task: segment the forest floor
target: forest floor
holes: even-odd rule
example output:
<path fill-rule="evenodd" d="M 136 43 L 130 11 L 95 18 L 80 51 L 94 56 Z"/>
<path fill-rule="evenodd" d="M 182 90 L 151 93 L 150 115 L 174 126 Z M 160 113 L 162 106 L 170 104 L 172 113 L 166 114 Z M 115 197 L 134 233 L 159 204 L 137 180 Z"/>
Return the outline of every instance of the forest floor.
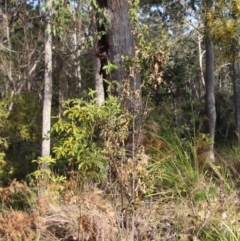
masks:
<path fill-rule="evenodd" d="M 43 240 L 47 241 L 62 240 L 111 241 L 122 240 L 126 241 L 137 240 L 142 241 L 153 240 L 157 241 L 172 240 L 191 241 L 206 240 L 240 240 L 240 211 L 239 192 L 237 190 L 227 190 L 223 186 L 212 183 L 201 182 L 187 196 L 182 196 L 169 190 L 165 190 L 152 197 L 143 199 L 127 205 L 122 208 L 120 198 L 113 197 L 96 188 L 90 188 L 79 195 L 75 195 L 71 190 L 62 197 L 62 200 L 56 200 L 56 196 L 49 196 L 36 202 L 36 206 L 24 211 L 5 207 L 0 217 L 0 240 L 9 241 L 26 240 L 24 241 L 37 240 Z"/>
<path fill-rule="evenodd" d="M 178 147 L 178 155 L 170 158 L 162 157 L 157 169 L 149 173 L 151 180 L 160 176 L 152 187 L 153 191 L 138 196 L 136 191 L 133 199 L 126 196 L 125 189 L 116 183 L 106 183 L 100 187 L 95 184 L 87 185 L 80 191 L 81 183 L 76 179 L 70 179 L 63 184 L 50 183 L 47 195 L 41 198 L 38 197 L 38 187 L 13 180 L 8 187 L 0 188 L 0 241 L 30 241 L 34 240 L 45 241 L 63 240 L 68 241 L 76 240 L 81 241 L 171 241 L 179 240 L 184 241 L 240 241 L 240 191 L 238 184 L 237 175 L 232 175 L 232 168 L 222 163 L 221 167 L 217 164 L 210 168 L 196 168 L 191 161 L 191 167 L 186 164 L 187 157 Z M 181 158 L 180 153 L 184 154 Z"/>

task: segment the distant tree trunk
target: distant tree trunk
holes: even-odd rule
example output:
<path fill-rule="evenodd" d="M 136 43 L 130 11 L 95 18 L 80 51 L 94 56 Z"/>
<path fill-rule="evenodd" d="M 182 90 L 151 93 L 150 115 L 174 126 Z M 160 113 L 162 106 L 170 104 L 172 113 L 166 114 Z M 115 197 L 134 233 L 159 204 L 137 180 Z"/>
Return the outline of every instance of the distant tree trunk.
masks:
<path fill-rule="evenodd" d="M 235 113 L 235 117 L 236 133 L 238 140 L 238 144 L 240 147 L 240 64 L 239 62 L 235 62 L 234 65 L 234 82 L 233 86 L 234 90 L 234 95 Z"/>
<path fill-rule="evenodd" d="M 135 53 L 135 47 L 134 36 L 132 32 L 131 23 L 129 13 L 130 5 L 127 0 L 106 0 L 104 1 L 98 0 L 99 7 L 103 7 L 107 9 L 108 16 L 111 22 L 111 26 L 108 30 L 104 40 L 100 42 L 100 45 L 106 45 L 104 46 L 99 46 L 99 49 L 107 49 L 107 59 L 113 64 L 117 65 L 118 69 L 111 71 L 110 81 L 114 80 L 118 82 L 119 88 L 112 90 L 112 93 L 119 96 L 125 95 L 125 94 L 129 96 L 126 102 L 127 108 L 133 112 L 140 112 L 142 107 L 141 100 L 141 95 L 140 86 L 141 86 L 139 73 L 128 73 L 124 68 L 123 64 L 122 56 L 134 57 Z M 129 80 L 129 88 L 127 91 L 131 93 L 123 93 L 125 89 L 124 84 Z M 105 58 L 105 63 L 107 62 Z"/>
<path fill-rule="evenodd" d="M 106 62 L 106 58 L 105 58 L 107 50 L 106 43 L 106 36 L 99 40 L 99 36 L 101 29 L 99 25 L 99 21 L 101 21 L 97 18 L 100 16 L 96 16 L 92 15 L 91 31 L 94 33 L 93 38 L 94 49 L 93 50 L 93 67 L 94 75 L 95 93 L 96 103 L 100 106 L 105 101 L 106 95 L 105 97 L 106 90 L 104 90 L 103 73 L 102 65 L 103 65 L 102 61 L 101 56 L 105 56 L 103 57 Z"/>
<path fill-rule="evenodd" d="M 214 144 L 215 135 L 216 121 L 216 117 L 215 96 L 215 87 L 214 66 L 214 51 L 212 38 L 210 30 L 207 23 L 206 22 L 205 31 L 205 37 L 206 57 L 205 83 L 206 85 L 206 112 L 208 120 L 208 129 L 210 140 L 214 143 L 210 145 L 209 158 L 213 160 L 214 160 L 214 154 L 213 150 Z M 208 0 L 207 1 L 207 7 L 210 8 L 211 4 Z"/>
<path fill-rule="evenodd" d="M 214 86 L 215 88 L 214 68 L 214 58 L 213 45 L 212 40 L 207 37 L 206 42 L 206 102 L 207 110 L 206 108 L 209 126 L 209 132 L 210 136 L 214 141 L 215 133 L 216 111 L 215 108 L 215 93 Z"/>
<path fill-rule="evenodd" d="M 95 86 L 96 94 L 95 92 L 96 98 L 96 103 L 100 106 L 104 102 L 105 98 L 104 87 L 103 82 L 103 78 L 102 74 L 100 74 L 101 67 L 101 63 L 100 59 L 96 56 L 93 57 L 94 67 L 94 76 Z"/>
<path fill-rule="evenodd" d="M 203 86 L 203 87 L 205 91 L 205 82 L 204 78 L 203 63 L 203 56 L 205 52 L 205 51 L 203 52 L 201 47 L 202 37 L 199 32 L 198 34 L 198 42 L 199 58 L 199 62 L 200 74 L 201 82 Z"/>
<path fill-rule="evenodd" d="M 76 93 L 77 91 L 77 90 L 81 89 L 82 84 L 81 81 L 82 81 L 81 76 L 81 65 L 80 60 L 81 50 L 80 50 L 78 45 L 80 44 L 82 34 L 81 30 L 82 26 L 82 21 L 81 17 L 76 14 L 75 19 L 75 26 L 73 36 L 74 52 L 73 57 L 75 61 L 75 69 L 76 87 Z M 82 3 L 80 0 L 77 4 L 75 11 L 77 13 L 81 12 Z"/>
<path fill-rule="evenodd" d="M 9 112 L 11 112 L 13 107 L 13 98 L 16 92 L 16 84 L 12 74 L 12 48 L 11 43 L 10 32 L 9 19 L 8 14 L 4 14 L 3 17 L 3 25 L 4 23 L 5 22 L 7 43 L 8 48 L 9 52 L 9 61 L 10 59 L 7 70 L 7 74 L 10 84 L 11 88 L 10 89 L 10 103 L 8 104 L 8 108 Z M 5 12 L 7 13 L 8 6 L 8 2 L 6 0 L 5 2 Z"/>
<path fill-rule="evenodd" d="M 42 151 L 41 153 L 42 157 L 49 156 L 50 154 L 50 137 L 49 133 L 51 126 L 51 115 L 52 93 L 52 39 L 51 12 L 52 0 L 46 0 L 46 17 L 45 22 L 46 20 L 45 31 L 45 65 L 44 86 L 44 92 L 43 107 L 42 128 L 42 139 L 43 137 L 42 146 Z M 41 168 L 46 168 L 48 167 L 43 165 Z"/>

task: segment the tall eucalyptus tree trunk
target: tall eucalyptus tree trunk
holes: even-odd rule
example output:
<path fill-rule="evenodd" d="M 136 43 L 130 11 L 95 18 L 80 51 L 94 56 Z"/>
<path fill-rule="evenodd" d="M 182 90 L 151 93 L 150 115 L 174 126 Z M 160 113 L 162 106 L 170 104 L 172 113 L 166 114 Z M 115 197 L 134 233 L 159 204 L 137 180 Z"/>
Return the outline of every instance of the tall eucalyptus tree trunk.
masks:
<path fill-rule="evenodd" d="M 206 59 L 205 79 L 206 89 L 206 111 L 208 126 L 208 130 L 211 143 L 210 145 L 210 149 L 208 157 L 213 160 L 214 160 L 214 154 L 213 150 L 214 144 L 215 135 L 216 121 L 216 117 L 215 96 L 215 87 L 214 66 L 214 47 L 211 32 L 206 19 L 205 28 L 205 37 Z M 212 5 L 212 1 L 208 0 L 206 0 L 206 9 L 207 11 L 211 9 Z"/>
<path fill-rule="evenodd" d="M 141 95 L 140 86 L 141 86 L 139 73 L 130 73 L 124 69 L 124 63 L 122 58 L 123 56 L 134 57 L 135 53 L 135 45 L 134 36 L 132 32 L 131 22 L 129 14 L 130 6 L 129 1 L 125 0 L 104 0 L 106 1 L 97 0 L 99 7 L 106 9 L 108 17 L 110 20 L 110 26 L 108 30 L 107 28 L 107 33 L 104 37 L 104 41 L 100 41 L 99 50 L 103 49 L 107 50 L 106 57 L 107 59 L 103 60 L 105 63 L 109 60 L 113 64 L 117 66 L 118 68 L 112 71 L 110 75 L 108 76 L 108 80 L 113 81 L 117 81 L 118 85 L 119 85 L 117 89 L 112 89 L 112 93 L 119 96 L 128 96 L 126 103 L 128 109 L 133 112 L 140 112 L 142 107 L 141 100 Z M 125 88 L 128 81 L 129 88 Z M 124 93 L 125 89 L 128 93 Z"/>
<path fill-rule="evenodd" d="M 42 146 L 42 151 L 41 153 L 42 157 L 49 156 L 50 156 L 50 136 L 49 132 L 51 127 L 51 115 L 52 93 L 52 23 L 51 14 L 52 0 L 46 0 L 46 7 L 45 28 L 45 63 L 44 84 L 44 96 L 43 103 L 42 124 L 42 139 L 43 137 Z M 47 168 L 47 167 L 43 165 L 42 168 Z"/>

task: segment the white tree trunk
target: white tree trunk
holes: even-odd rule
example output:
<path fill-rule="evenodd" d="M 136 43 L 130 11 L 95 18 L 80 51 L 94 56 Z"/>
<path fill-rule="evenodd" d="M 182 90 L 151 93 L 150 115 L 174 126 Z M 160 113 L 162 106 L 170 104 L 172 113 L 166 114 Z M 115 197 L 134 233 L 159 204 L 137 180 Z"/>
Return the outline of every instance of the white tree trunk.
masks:
<path fill-rule="evenodd" d="M 94 77 L 95 84 L 95 88 L 96 92 L 95 93 L 96 99 L 96 103 L 100 106 L 104 102 L 105 98 L 104 87 L 103 82 L 103 78 L 101 74 L 98 73 L 100 73 L 101 63 L 100 59 L 96 56 L 95 55 L 93 60 L 94 64 L 94 73 L 95 79 Z"/>
<path fill-rule="evenodd" d="M 81 50 L 80 50 L 78 45 L 79 45 L 81 40 L 82 34 L 82 20 L 80 16 L 76 16 L 75 22 L 75 26 L 73 36 L 74 51 L 73 58 L 75 61 L 75 69 L 76 85 L 76 89 L 81 89 L 82 84 L 81 73 L 81 69 L 80 60 L 79 58 L 81 54 Z M 81 6 L 82 4 L 80 0 L 77 4 L 75 11 L 78 13 L 81 12 Z"/>
<path fill-rule="evenodd" d="M 50 136 L 49 132 L 51 127 L 51 114 L 52 92 L 52 33 L 51 12 L 52 0 L 46 0 L 46 16 L 45 37 L 45 65 L 44 86 L 44 96 L 43 103 L 42 136 L 43 139 L 42 144 L 42 154 L 41 152 L 42 157 L 49 156 L 50 154 Z M 47 168 L 45 167 L 41 166 L 43 167 L 41 168 Z"/>
<path fill-rule="evenodd" d="M 201 43 L 202 41 L 203 36 L 199 33 L 198 34 L 198 42 L 199 58 L 199 62 L 200 72 L 201 80 L 204 90 L 205 88 L 205 82 L 203 68 L 203 56 L 205 53 L 205 51 L 202 51 Z"/>

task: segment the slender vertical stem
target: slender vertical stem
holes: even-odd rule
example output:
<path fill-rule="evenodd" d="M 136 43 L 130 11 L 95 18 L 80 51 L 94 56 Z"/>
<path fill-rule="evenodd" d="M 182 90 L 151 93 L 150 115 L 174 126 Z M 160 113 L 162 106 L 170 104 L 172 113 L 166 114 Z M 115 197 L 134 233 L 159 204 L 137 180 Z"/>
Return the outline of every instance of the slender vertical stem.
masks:
<path fill-rule="evenodd" d="M 42 157 L 49 156 L 50 154 L 50 137 L 49 133 L 51 126 L 51 114 L 52 92 L 52 33 L 51 12 L 52 0 L 46 0 L 46 10 L 45 41 L 45 65 L 44 86 L 44 94 L 43 107 L 42 128 L 42 139 L 43 137 L 42 146 Z M 45 168 L 47 167 L 43 167 L 41 168 Z"/>

